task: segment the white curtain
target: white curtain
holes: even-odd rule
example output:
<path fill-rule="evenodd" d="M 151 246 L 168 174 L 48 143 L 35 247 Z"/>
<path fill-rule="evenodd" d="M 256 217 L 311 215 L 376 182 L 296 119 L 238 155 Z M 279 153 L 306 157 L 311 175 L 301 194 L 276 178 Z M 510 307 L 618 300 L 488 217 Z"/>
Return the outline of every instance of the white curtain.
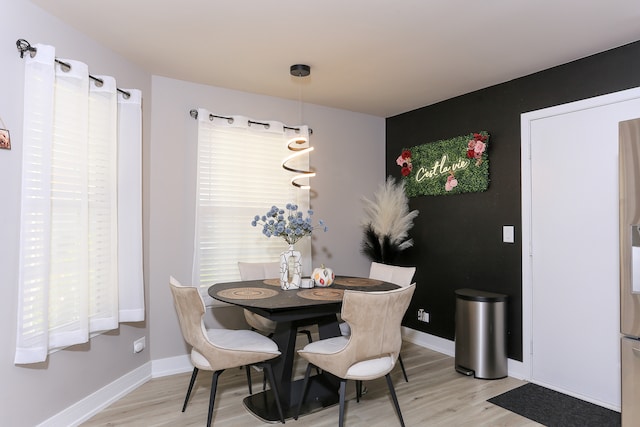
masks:
<path fill-rule="evenodd" d="M 289 247 L 282 238 L 274 237 L 268 238 L 262 234 L 262 226 L 252 227 L 251 222 L 256 215 L 265 215 L 274 204 L 283 210 L 288 202 L 297 203 L 305 214 L 309 204 L 309 191 L 299 189 L 291 184 L 292 173 L 281 168 L 281 161 L 292 153 L 287 148 L 287 142 L 299 132 L 308 139 L 309 131 L 307 126 L 297 126 L 297 130 L 287 128 L 280 122 L 257 120 L 258 124 L 251 124 L 247 117 L 234 116 L 230 119 L 213 117 L 208 110 L 201 108 L 198 112 L 198 139 L 195 238 L 192 283 L 197 286 L 207 286 L 220 282 L 240 280 L 237 262 L 267 262 L 279 260 L 279 254 Z M 295 246 L 303 255 L 303 271 L 310 275 L 311 261 L 311 237 L 304 237 Z M 291 165 L 306 170 L 309 164 L 308 154 L 297 158 Z"/>
<path fill-rule="evenodd" d="M 144 307 L 141 250 L 142 246 L 140 197 L 141 95 L 139 90 L 127 90 L 132 95 L 127 100 L 117 91 L 115 79 L 101 75 L 102 84 L 89 77 L 87 64 L 71 60 L 61 60 L 71 68 L 55 63 L 55 48 L 37 44 L 37 55 L 26 58 L 25 69 L 24 132 L 22 182 L 18 316 L 15 364 L 43 362 L 51 351 L 87 341 L 94 334 L 117 328 L 119 321 L 139 321 L 144 319 Z M 119 248 L 127 247 L 125 262 Z"/>
<path fill-rule="evenodd" d="M 119 308 L 120 322 L 131 322 L 144 320 L 143 254 L 142 197 L 142 127 L 141 92 L 137 90 L 127 90 L 131 94 L 128 99 L 120 93 L 118 99 L 118 221 Z"/>

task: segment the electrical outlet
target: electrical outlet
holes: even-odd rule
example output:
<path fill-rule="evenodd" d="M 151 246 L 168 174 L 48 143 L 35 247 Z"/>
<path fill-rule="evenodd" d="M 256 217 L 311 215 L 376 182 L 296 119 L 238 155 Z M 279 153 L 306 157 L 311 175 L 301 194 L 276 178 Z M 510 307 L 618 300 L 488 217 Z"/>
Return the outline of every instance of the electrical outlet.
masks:
<path fill-rule="evenodd" d="M 134 341 L 133 346 L 133 352 L 135 353 L 139 353 L 143 351 L 145 349 L 146 345 L 146 337 L 142 337 Z"/>
<path fill-rule="evenodd" d="M 423 309 L 419 309 L 417 313 L 418 320 L 427 323 L 429 323 L 430 317 L 429 313 Z"/>

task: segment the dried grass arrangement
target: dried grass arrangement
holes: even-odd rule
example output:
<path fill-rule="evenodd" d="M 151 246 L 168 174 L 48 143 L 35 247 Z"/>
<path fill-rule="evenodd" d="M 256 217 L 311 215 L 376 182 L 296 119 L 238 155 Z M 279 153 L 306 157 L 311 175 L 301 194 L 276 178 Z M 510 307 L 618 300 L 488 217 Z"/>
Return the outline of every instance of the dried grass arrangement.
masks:
<path fill-rule="evenodd" d="M 405 192 L 405 181 L 396 182 L 395 178 L 389 176 L 374 194 L 373 201 L 363 197 L 365 216 L 363 222 L 364 235 L 361 247 L 362 253 L 373 261 L 389 264 L 394 262 L 400 253 L 413 245 L 413 239 L 409 238 L 409 231 L 413 226 L 413 220 L 419 214 L 418 210 L 409 211 L 408 198 Z"/>

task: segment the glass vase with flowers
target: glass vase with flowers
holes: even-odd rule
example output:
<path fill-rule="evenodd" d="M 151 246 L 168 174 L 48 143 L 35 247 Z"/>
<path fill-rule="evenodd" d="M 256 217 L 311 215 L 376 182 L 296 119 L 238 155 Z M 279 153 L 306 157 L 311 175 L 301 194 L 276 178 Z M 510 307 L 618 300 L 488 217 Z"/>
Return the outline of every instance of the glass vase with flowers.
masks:
<path fill-rule="evenodd" d="M 289 245 L 288 249 L 281 253 L 280 258 L 280 284 L 282 289 L 299 289 L 302 276 L 302 270 L 301 255 L 299 251 L 295 250 L 295 243 L 306 236 L 310 236 L 314 229 L 321 229 L 326 232 L 328 228 L 321 219 L 315 226 L 312 220 L 313 211 L 308 209 L 306 218 L 297 205 L 292 203 L 287 203 L 284 210 L 274 205 L 264 216 L 256 215 L 250 224 L 255 227 L 261 225 L 263 234 L 267 237 L 281 237 Z"/>

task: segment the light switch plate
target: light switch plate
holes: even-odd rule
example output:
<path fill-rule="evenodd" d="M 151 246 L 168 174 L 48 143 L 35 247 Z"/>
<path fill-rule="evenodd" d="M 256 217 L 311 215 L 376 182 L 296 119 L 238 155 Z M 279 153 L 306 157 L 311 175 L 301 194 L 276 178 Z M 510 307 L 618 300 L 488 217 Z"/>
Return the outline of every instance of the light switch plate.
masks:
<path fill-rule="evenodd" d="M 510 225 L 506 225 L 504 226 L 503 227 L 503 242 L 506 243 L 514 243 L 514 226 Z"/>

